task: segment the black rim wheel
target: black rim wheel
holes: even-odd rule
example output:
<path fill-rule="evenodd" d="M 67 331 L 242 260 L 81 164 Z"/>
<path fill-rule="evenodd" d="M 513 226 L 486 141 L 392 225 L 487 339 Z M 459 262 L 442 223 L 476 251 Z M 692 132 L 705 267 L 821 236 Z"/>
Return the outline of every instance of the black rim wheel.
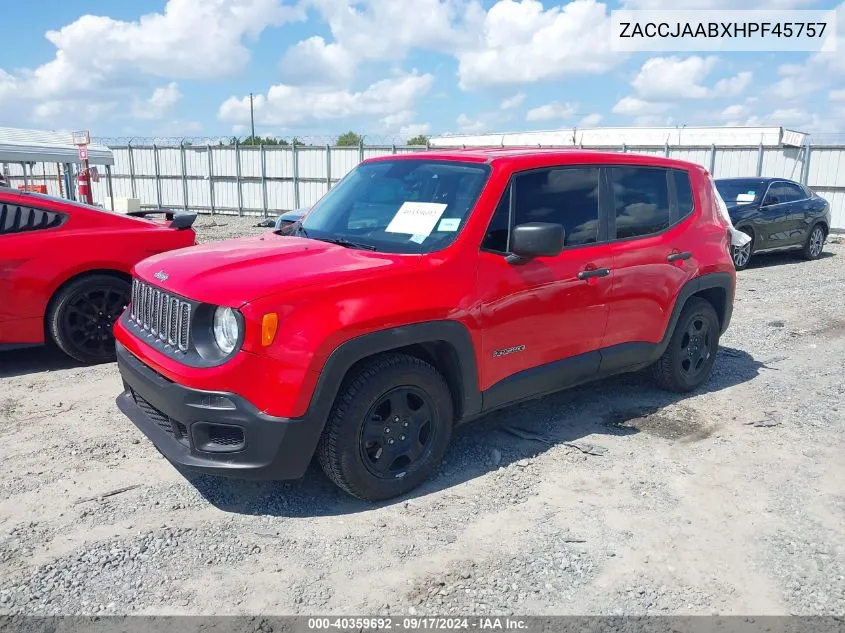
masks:
<path fill-rule="evenodd" d="M 688 379 L 695 379 L 706 365 L 711 356 L 712 336 L 709 321 L 699 314 L 691 319 L 681 340 L 681 370 Z"/>
<path fill-rule="evenodd" d="M 420 389 L 408 385 L 393 389 L 382 395 L 370 409 L 365 417 L 360 438 L 361 457 L 369 472 L 378 478 L 393 479 L 403 476 L 417 465 L 424 463 L 434 447 L 436 430 L 435 409 L 428 395 Z"/>
<path fill-rule="evenodd" d="M 62 315 L 62 329 L 66 336 L 66 340 L 81 352 L 93 356 L 109 356 L 114 350 L 113 324 L 120 316 L 129 302 L 128 294 L 114 287 L 96 287 L 85 289 L 74 295 L 65 308 Z"/>

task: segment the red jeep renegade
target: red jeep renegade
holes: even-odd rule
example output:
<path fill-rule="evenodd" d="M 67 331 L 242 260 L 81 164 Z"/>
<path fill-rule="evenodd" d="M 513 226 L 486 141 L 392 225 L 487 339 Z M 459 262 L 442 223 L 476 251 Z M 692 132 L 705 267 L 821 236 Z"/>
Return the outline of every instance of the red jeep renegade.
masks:
<path fill-rule="evenodd" d="M 602 377 L 652 366 L 658 385 L 678 393 L 693 390 L 710 376 L 720 339 L 731 318 L 735 287 L 729 218 L 722 214 L 710 175 L 698 165 L 656 157 L 581 151 L 521 149 L 432 151 L 364 160 L 307 212 L 292 231 L 218 242 L 151 257 L 135 266 L 131 304 L 115 326 L 119 368 L 126 388 L 117 404 L 171 462 L 212 474 L 268 479 L 301 478 L 315 453 L 329 478 L 348 493 L 369 500 L 392 498 L 419 486 L 440 464 L 455 425 L 501 407 Z"/>

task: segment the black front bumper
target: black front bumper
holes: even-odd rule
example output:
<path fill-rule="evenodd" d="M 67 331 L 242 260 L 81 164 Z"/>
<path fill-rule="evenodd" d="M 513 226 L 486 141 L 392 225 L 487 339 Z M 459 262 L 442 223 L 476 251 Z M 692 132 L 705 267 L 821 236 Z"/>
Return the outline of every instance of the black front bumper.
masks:
<path fill-rule="evenodd" d="M 124 391 L 116 400 L 119 409 L 147 436 L 168 460 L 182 467 L 210 474 L 252 479 L 275 480 L 298 479 L 304 474 L 311 460 L 323 426 L 308 418 L 287 419 L 265 415 L 240 396 L 226 392 L 213 392 L 191 389 L 170 381 L 142 363 L 118 342 L 116 346 L 118 367 L 124 384 Z"/>

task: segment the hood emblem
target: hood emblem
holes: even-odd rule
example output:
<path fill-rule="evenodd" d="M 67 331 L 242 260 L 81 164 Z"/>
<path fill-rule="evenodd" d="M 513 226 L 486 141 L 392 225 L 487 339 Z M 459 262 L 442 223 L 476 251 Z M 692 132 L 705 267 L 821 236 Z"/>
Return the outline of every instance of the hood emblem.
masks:
<path fill-rule="evenodd" d="M 154 277 L 162 282 L 167 280 L 170 276 L 163 270 L 161 270 L 154 274 Z"/>

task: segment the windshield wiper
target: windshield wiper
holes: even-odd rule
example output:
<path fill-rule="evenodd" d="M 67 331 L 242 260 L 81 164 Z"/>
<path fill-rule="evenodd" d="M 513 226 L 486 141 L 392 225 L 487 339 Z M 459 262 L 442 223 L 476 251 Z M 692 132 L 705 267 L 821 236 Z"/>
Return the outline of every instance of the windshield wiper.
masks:
<path fill-rule="evenodd" d="M 334 244 L 348 248 L 353 248 L 371 251 L 376 251 L 376 246 L 350 241 L 343 238 L 334 238 L 320 237 L 315 239 Z"/>

